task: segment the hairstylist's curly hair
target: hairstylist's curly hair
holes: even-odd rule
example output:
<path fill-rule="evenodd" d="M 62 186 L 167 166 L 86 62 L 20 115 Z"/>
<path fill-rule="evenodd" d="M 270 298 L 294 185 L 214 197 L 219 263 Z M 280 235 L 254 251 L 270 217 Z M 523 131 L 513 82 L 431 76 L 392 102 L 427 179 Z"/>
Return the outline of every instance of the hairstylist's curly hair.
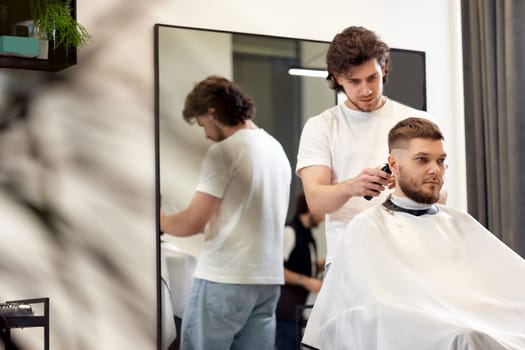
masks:
<path fill-rule="evenodd" d="M 383 83 L 387 83 L 387 78 L 390 67 L 390 58 L 388 45 L 384 42 L 373 32 L 363 27 L 351 26 L 335 36 L 330 45 L 326 57 L 327 69 L 329 73 L 327 78 L 330 87 L 338 92 L 342 92 L 343 88 L 336 80 L 334 75 L 341 75 L 347 73 L 352 66 L 357 66 L 373 58 L 375 58 L 379 64 L 385 66 L 385 73 L 383 79 Z"/>
<path fill-rule="evenodd" d="M 213 115 L 218 122 L 226 126 L 233 126 L 255 117 L 255 104 L 252 98 L 244 93 L 242 91 L 238 85 L 222 77 L 213 75 L 208 77 L 195 85 L 193 89 L 186 98 L 183 113 L 184 119 L 189 123 L 193 123 L 196 117 L 208 114 L 210 107 L 214 110 Z"/>

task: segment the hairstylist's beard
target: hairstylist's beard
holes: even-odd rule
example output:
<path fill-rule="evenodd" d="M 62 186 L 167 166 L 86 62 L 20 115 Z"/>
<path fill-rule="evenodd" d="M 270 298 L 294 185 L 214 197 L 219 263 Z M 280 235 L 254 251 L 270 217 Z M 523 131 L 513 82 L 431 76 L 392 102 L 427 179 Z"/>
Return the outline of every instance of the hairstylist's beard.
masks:
<path fill-rule="evenodd" d="M 383 97 L 384 96 L 380 95 L 374 99 L 374 103 L 370 105 L 363 105 L 363 103 L 359 101 L 355 101 L 351 99 L 347 96 L 347 99 L 352 106 L 358 110 L 362 112 L 366 112 L 367 113 L 372 112 L 378 109 L 383 106 L 382 99 Z"/>
<path fill-rule="evenodd" d="M 214 137 L 213 141 L 218 142 L 219 142 L 225 139 L 226 137 L 222 129 L 215 125 L 213 126 L 214 130 Z"/>

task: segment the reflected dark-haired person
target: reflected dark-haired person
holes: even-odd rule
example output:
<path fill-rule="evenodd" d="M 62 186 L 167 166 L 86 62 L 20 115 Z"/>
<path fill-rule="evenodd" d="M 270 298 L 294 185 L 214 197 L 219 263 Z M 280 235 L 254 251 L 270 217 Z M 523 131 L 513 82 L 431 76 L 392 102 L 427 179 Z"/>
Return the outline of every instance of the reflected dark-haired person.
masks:
<path fill-rule="evenodd" d="M 284 245 L 284 262 L 285 284 L 281 288 L 281 293 L 277 309 L 277 323 L 276 346 L 277 350 L 296 350 L 297 342 L 301 335 L 297 334 L 298 326 L 304 321 L 302 313 L 297 315 L 297 306 L 304 306 L 310 293 L 318 293 L 323 282 L 316 276 L 324 269 L 324 259 L 318 259 L 316 242 L 312 232 L 324 219 L 323 215 L 315 215 L 310 212 L 303 191 L 297 197 L 295 203 L 295 214 L 285 228 Z"/>
<path fill-rule="evenodd" d="M 521 282 L 525 274 L 525 261 L 467 213 L 453 209 L 438 203 L 445 176 L 447 155 L 443 143 L 443 136 L 436 124 L 421 118 L 408 118 L 397 123 L 388 134 L 389 164 L 396 181 L 395 190 L 386 200 L 358 214 L 349 224 L 336 250 L 330 271 L 327 275 L 310 316 L 303 342 L 311 347 L 326 350 L 352 349 L 357 350 L 404 350 L 409 349 L 472 350 L 525 350 L 525 283 Z"/>
<path fill-rule="evenodd" d="M 195 122 L 204 129 L 205 137 L 215 142 L 208 150 L 202 165 L 199 181 L 193 197 L 187 208 L 170 216 L 161 215 L 161 231 L 177 236 L 190 236 L 203 232 L 205 236 L 203 248 L 198 261 L 188 303 L 183 314 L 181 349 L 273 349 L 275 336 L 275 308 L 279 297 L 280 285 L 284 283 L 282 261 L 283 235 L 289 199 L 291 176 L 290 165 L 281 144 L 254 123 L 255 105 L 252 99 L 242 91 L 238 85 L 222 77 L 210 76 L 195 85 L 186 98 L 183 116 L 186 121 Z"/>
<path fill-rule="evenodd" d="M 352 26 L 337 34 L 333 39 L 329 47 L 326 58 L 328 73 L 327 79 L 330 87 L 339 93 L 344 93 L 346 100 L 338 105 L 328 109 L 311 118 L 306 122 L 301 135 L 297 161 L 296 172 L 301 178 L 310 210 L 317 214 L 326 214 L 327 268 L 331 261 L 334 250 L 348 223 L 357 213 L 383 200 L 389 191 L 384 188 L 393 186 L 393 178 L 380 168 L 388 155 L 386 139 L 389 130 L 398 121 L 411 116 L 432 119 L 428 113 L 406 106 L 383 95 L 383 87 L 387 80 L 390 69 L 389 47 L 374 32 L 362 27 Z"/>

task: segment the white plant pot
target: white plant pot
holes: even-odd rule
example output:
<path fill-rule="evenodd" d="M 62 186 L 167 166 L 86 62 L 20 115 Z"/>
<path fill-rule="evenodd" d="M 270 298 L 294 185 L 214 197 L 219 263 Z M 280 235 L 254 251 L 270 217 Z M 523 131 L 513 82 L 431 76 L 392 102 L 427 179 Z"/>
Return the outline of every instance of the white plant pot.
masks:
<path fill-rule="evenodd" d="M 46 60 L 48 59 L 49 45 L 49 40 L 47 39 L 40 39 L 40 47 L 39 54 L 37 57 L 38 59 L 42 59 Z"/>

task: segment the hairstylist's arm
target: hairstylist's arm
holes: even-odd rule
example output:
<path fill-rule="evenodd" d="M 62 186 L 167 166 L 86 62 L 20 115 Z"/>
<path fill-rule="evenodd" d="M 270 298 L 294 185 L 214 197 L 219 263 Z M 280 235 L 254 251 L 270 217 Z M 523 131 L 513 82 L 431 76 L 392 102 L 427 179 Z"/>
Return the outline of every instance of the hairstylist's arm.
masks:
<path fill-rule="evenodd" d="M 331 184 L 331 168 L 321 165 L 314 165 L 300 169 L 298 173 L 302 180 L 304 191 L 310 211 L 315 214 L 324 214 L 333 212 L 341 208 L 352 196 L 366 196 L 364 195 L 377 196 L 388 185 L 389 175 L 378 168 L 366 168 L 357 176 L 335 184 Z"/>

